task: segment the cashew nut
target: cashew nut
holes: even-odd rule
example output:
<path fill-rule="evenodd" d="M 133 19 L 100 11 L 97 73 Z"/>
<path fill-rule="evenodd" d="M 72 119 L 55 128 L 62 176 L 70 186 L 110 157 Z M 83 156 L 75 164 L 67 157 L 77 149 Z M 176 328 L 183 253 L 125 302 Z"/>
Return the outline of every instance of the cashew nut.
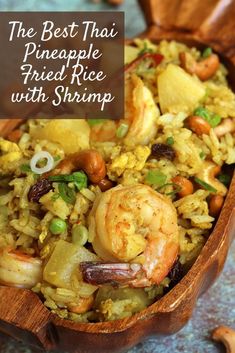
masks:
<path fill-rule="evenodd" d="M 43 176 L 45 178 L 52 175 L 65 174 L 69 174 L 74 171 L 79 170 L 83 170 L 87 175 L 89 180 L 94 183 L 99 183 L 105 177 L 106 173 L 105 161 L 99 152 L 95 150 L 87 149 L 88 150 L 83 150 L 79 152 L 75 153 L 69 155 L 59 163 L 53 171 Z"/>
<path fill-rule="evenodd" d="M 180 190 L 178 193 L 179 197 L 184 197 L 193 193 L 194 189 L 192 182 L 186 178 L 181 176 L 177 176 L 172 179 L 173 183 L 177 184 L 181 189 Z"/>
<path fill-rule="evenodd" d="M 223 121 L 218 126 L 214 128 L 215 135 L 218 137 L 221 137 L 227 133 L 230 133 L 235 131 L 235 119 L 227 118 L 228 119 L 223 119 Z"/>
<path fill-rule="evenodd" d="M 215 188 L 217 190 L 216 194 L 218 195 L 225 196 L 227 192 L 227 188 L 217 179 L 215 177 L 220 171 L 221 167 L 217 165 L 210 161 L 204 161 L 203 166 L 201 169 L 201 171 L 195 176 L 197 177 L 208 184 Z"/>
<path fill-rule="evenodd" d="M 226 326 L 221 326 L 217 328 L 212 332 L 212 339 L 214 339 L 216 341 L 220 341 L 225 345 L 227 353 L 235 353 L 235 331 L 232 329 Z"/>
<path fill-rule="evenodd" d="M 220 63 L 218 55 L 214 54 L 213 54 L 206 58 L 198 62 L 194 59 L 190 53 L 182 52 L 179 55 L 179 57 L 182 68 L 190 74 L 196 74 L 200 80 L 204 81 L 207 80 L 213 76 L 216 72 L 219 67 Z"/>
<path fill-rule="evenodd" d="M 189 129 L 196 133 L 199 136 L 205 134 L 209 135 L 211 128 L 210 124 L 200 116 L 190 116 L 187 120 L 186 122 Z"/>
<path fill-rule="evenodd" d="M 40 198 L 44 195 L 49 192 L 52 187 L 52 183 L 47 178 L 50 176 L 64 174 L 69 174 L 74 171 L 83 170 L 87 175 L 90 181 L 96 184 L 103 180 L 106 174 L 106 168 L 105 163 L 101 155 L 98 151 L 92 150 L 85 150 L 69 155 L 58 164 L 55 169 L 47 173 L 43 174 L 43 177 L 36 182 L 30 189 L 28 195 L 28 199 L 34 202 L 38 202 Z"/>
<path fill-rule="evenodd" d="M 209 203 L 209 214 L 213 217 L 217 217 L 219 215 L 220 211 L 222 208 L 224 201 L 224 197 L 220 195 L 213 195 L 210 200 Z"/>
<path fill-rule="evenodd" d="M 86 312 L 91 309 L 92 306 L 94 301 L 94 297 L 92 294 L 91 296 L 84 298 L 86 297 L 81 297 L 80 296 L 79 301 L 76 305 L 76 303 L 72 303 L 68 304 L 68 307 L 69 311 L 70 311 L 77 314 L 81 314 Z"/>

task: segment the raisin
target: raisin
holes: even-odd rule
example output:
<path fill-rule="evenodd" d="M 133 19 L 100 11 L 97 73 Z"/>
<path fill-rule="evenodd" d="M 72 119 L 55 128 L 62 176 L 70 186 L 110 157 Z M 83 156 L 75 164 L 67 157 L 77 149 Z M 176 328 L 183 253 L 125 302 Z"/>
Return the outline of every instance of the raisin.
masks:
<path fill-rule="evenodd" d="M 172 287 L 178 283 L 181 279 L 183 276 L 183 268 L 179 260 L 177 260 L 168 274 L 167 278 L 168 277 L 169 277 L 171 281 L 171 287 Z"/>
<path fill-rule="evenodd" d="M 157 144 L 153 144 L 151 148 L 151 156 L 156 158 L 157 159 L 165 158 L 172 161 L 176 157 L 176 153 L 174 149 L 169 145 L 161 143 L 155 143 Z"/>
<path fill-rule="evenodd" d="M 28 193 L 28 200 L 34 202 L 38 202 L 41 197 L 45 194 L 49 192 L 52 188 L 52 181 L 51 181 L 47 179 L 43 178 L 39 180 L 30 188 L 30 189 Z"/>

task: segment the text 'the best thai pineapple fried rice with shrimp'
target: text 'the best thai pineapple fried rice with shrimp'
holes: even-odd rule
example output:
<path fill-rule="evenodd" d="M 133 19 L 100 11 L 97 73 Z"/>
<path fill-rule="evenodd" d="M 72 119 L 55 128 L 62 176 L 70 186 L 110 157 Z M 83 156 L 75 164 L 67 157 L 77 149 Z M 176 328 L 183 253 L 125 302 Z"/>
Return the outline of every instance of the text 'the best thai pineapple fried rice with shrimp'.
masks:
<path fill-rule="evenodd" d="M 173 41 L 163 41 L 156 45 L 146 40 L 137 39 L 134 47 L 126 46 L 126 102 L 125 117 L 119 121 L 95 120 L 38 119 L 28 121 L 19 127 L 17 139 L 13 133 L 0 141 L 0 168 L 1 178 L 0 211 L 0 283 L 4 285 L 29 288 L 39 295 L 46 307 L 63 318 L 81 322 L 93 322 L 120 319 L 138 312 L 153 303 L 176 284 L 196 259 L 211 232 L 227 193 L 231 175 L 231 165 L 235 163 L 235 97 L 226 80 L 227 71 L 209 47 L 202 52 Z"/>

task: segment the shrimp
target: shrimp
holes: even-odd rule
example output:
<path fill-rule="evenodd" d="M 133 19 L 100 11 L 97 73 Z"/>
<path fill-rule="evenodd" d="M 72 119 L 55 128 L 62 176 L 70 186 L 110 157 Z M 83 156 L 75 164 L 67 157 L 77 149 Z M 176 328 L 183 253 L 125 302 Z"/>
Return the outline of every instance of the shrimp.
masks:
<path fill-rule="evenodd" d="M 14 287 L 25 288 L 31 288 L 37 284 L 41 280 L 42 276 L 42 263 L 40 259 L 33 257 L 22 252 L 18 250 L 14 250 L 6 248 L 1 250 L 0 257 L 0 284 Z"/>
<path fill-rule="evenodd" d="M 217 137 L 220 138 L 226 134 L 229 133 L 233 133 L 235 130 L 235 119 L 227 118 L 225 119 L 223 119 L 221 123 L 217 126 L 214 128 L 214 132 Z"/>
<path fill-rule="evenodd" d="M 118 124 L 116 121 L 110 120 L 105 120 L 104 122 L 100 123 L 97 124 L 91 127 L 90 136 L 90 141 L 95 142 L 117 141 L 116 133 L 116 129 L 117 131 Z"/>
<path fill-rule="evenodd" d="M 89 216 L 89 227 L 90 239 L 94 250 L 103 262 L 101 263 L 90 264 L 82 263 L 80 267 L 82 272 L 84 281 L 93 284 L 112 283 L 120 283 L 136 287 L 145 287 L 160 283 L 166 277 L 178 256 L 179 248 L 179 242 L 176 210 L 169 198 L 155 191 L 150 186 L 138 184 L 139 185 L 123 186 L 119 185 L 101 194 L 96 200 Z"/>
<path fill-rule="evenodd" d="M 126 122 L 129 127 L 127 134 L 124 139 L 124 143 L 128 145 L 133 144 L 138 144 L 145 145 L 149 143 L 152 138 L 156 135 L 157 131 L 157 118 L 161 115 L 154 101 L 151 91 L 143 84 L 142 80 L 135 75 L 132 75 L 127 82 L 126 89 L 126 104 L 124 124 Z"/>
<path fill-rule="evenodd" d="M 103 123 L 95 126 L 91 128 L 91 133 L 90 137 L 91 141 L 98 141 L 98 142 L 122 140 L 124 144 L 129 145 L 137 144 L 144 145 L 148 144 L 151 139 L 156 135 L 157 129 L 157 119 L 160 114 L 156 104 L 155 103 L 151 91 L 147 88 L 139 77 L 135 75 L 131 75 L 126 81 L 125 98 L 125 117 L 117 122 L 111 121 L 106 121 Z M 121 137 L 117 137 L 116 134 L 117 130 L 121 124 L 127 125 L 127 131 L 125 135 Z"/>

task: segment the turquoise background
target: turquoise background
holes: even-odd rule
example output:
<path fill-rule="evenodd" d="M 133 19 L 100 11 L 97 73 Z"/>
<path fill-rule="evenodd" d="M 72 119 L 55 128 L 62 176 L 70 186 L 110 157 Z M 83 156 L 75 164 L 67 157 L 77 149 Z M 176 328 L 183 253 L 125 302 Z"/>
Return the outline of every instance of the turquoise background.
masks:
<path fill-rule="evenodd" d="M 223 272 L 219 279 L 210 290 L 199 299 L 193 316 L 189 323 L 179 332 L 174 335 L 160 339 L 153 338 L 149 339 L 145 342 L 139 344 L 127 353 L 180 353 L 184 352 L 197 353 L 213 353 L 224 352 L 223 346 L 213 342 L 210 338 L 211 331 L 217 326 L 222 324 L 230 326 L 235 328 L 235 243 L 233 243 Z M 133 37 L 145 29 L 145 25 L 143 17 L 139 8 L 135 0 L 126 0 L 123 5 L 117 8 L 112 7 L 101 1 L 97 4 L 88 0 L 13 0 L 0 0 L 0 11 L 87 11 L 116 10 L 125 11 L 126 37 Z M 5 336 L 0 333 L 0 353 L 33 353 L 36 349 L 31 349 L 27 346 Z"/>

